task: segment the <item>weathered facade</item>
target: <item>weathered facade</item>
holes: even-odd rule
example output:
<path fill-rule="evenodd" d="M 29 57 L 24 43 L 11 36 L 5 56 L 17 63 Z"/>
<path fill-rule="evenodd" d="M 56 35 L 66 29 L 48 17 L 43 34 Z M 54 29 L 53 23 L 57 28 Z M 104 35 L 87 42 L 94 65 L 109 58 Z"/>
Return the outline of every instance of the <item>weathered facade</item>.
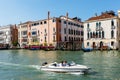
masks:
<path fill-rule="evenodd" d="M 93 17 L 90 18 L 84 22 L 84 47 L 87 48 L 89 47 L 95 49 L 117 49 L 119 48 L 119 44 L 118 46 L 119 43 L 118 40 L 119 36 L 118 38 L 118 32 L 119 30 L 118 29 L 120 28 L 119 23 L 119 19 L 117 15 L 114 15 L 116 14 L 112 11 L 105 11 L 107 12 L 103 12 L 101 15 L 97 16 L 97 15 Z"/>
<path fill-rule="evenodd" d="M 49 17 L 48 15 L 48 19 L 41 20 L 37 21 L 28 22 L 20 24 L 19 24 L 18 28 L 19 34 L 19 42 L 22 48 L 25 45 L 35 45 L 50 46 L 54 46 L 56 48 L 61 49 L 59 48 L 65 49 L 69 49 L 76 48 L 80 49 L 81 47 L 81 45 L 83 41 L 83 24 L 77 17 L 75 18 L 68 18 L 68 16 L 64 16 L 49 18 Z M 74 48 L 73 46 L 74 44 Z"/>

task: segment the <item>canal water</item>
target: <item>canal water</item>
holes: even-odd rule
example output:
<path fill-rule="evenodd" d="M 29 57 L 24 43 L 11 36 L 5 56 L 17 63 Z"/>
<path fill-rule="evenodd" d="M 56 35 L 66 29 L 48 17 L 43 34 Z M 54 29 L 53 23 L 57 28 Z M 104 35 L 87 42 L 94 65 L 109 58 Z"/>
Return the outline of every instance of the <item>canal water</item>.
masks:
<path fill-rule="evenodd" d="M 45 51 L 37 50 L 39 51 L 21 50 L 1 50 L 0 53 L 0 80 L 120 80 L 120 52 L 116 51 L 95 51 L 91 52 L 73 51 Z M 90 72 L 88 74 L 82 75 L 73 74 L 59 73 L 49 72 L 41 71 L 39 70 L 39 66 L 44 62 L 52 62 L 56 61 L 57 62 L 61 62 L 62 60 L 73 61 L 79 64 L 82 64 L 88 66 L 92 68 Z"/>

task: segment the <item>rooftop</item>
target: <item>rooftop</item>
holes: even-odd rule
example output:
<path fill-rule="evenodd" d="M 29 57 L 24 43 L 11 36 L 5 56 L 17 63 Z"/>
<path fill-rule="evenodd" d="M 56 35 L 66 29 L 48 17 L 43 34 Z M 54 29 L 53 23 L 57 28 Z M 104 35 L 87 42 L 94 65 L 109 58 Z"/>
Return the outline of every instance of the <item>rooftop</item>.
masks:
<path fill-rule="evenodd" d="M 105 11 L 107 12 L 102 12 L 101 15 L 97 16 L 97 15 L 88 19 L 87 21 L 96 20 L 103 19 L 116 17 L 116 16 L 114 11 Z"/>

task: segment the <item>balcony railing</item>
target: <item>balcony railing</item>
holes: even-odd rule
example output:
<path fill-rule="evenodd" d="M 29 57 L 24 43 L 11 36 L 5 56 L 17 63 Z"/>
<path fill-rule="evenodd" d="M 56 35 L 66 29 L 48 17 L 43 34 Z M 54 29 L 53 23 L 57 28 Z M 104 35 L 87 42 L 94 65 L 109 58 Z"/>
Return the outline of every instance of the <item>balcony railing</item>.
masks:
<path fill-rule="evenodd" d="M 53 35 L 56 35 L 56 32 L 54 32 Z"/>
<path fill-rule="evenodd" d="M 47 36 L 47 33 L 45 33 L 44 36 Z"/>
<path fill-rule="evenodd" d="M 103 28 L 101 27 L 97 28 L 96 27 L 96 31 L 103 31 Z"/>
<path fill-rule="evenodd" d="M 89 28 L 87 28 L 87 31 L 90 32 L 92 30 Z"/>
<path fill-rule="evenodd" d="M 115 29 L 115 26 L 111 26 L 111 29 Z"/>
<path fill-rule="evenodd" d="M 21 36 L 23 37 L 27 37 L 27 34 L 23 35 Z"/>

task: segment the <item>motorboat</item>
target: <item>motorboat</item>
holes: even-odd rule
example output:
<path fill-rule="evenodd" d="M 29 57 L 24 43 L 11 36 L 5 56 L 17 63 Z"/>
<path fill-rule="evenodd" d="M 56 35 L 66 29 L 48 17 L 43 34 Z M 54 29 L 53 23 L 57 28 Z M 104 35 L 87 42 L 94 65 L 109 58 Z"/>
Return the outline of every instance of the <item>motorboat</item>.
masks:
<path fill-rule="evenodd" d="M 44 71 L 58 72 L 63 73 L 71 73 L 78 72 L 83 73 L 83 74 L 88 72 L 91 68 L 84 65 L 80 65 L 75 63 L 76 62 L 69 63 L 65 63 L 63 66 L 63 63 L 59 63 L 55 62 L 49 64 L 48 65 L 46 61 L 41 67 L 40 69 Z"/>
<path fill-rule="evenodd" d="M 85 52 L 89 52 L 93 50 L 92 48 L 83 48 L 84 53 Z"/>

